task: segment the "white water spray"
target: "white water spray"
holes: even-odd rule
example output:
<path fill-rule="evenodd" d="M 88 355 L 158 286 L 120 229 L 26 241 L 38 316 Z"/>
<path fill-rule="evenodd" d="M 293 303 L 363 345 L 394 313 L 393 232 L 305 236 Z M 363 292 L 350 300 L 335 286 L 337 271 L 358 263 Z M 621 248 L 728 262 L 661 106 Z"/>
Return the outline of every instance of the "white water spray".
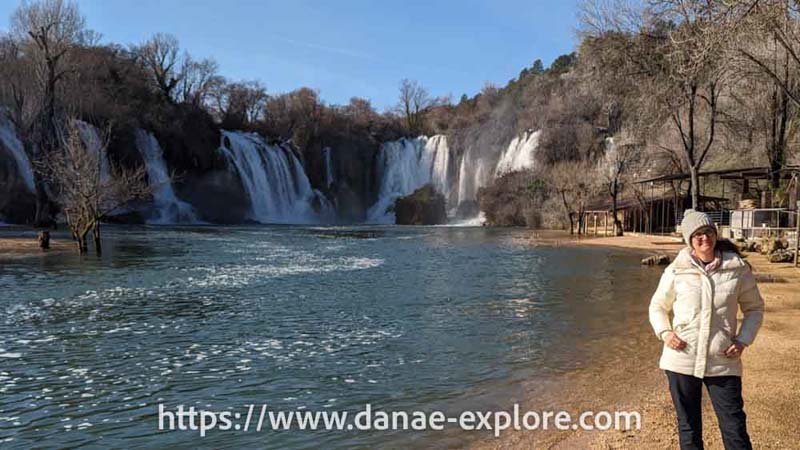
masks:
<path fill-rule="evenodd" d="M 430 138 L 420 137 L 413 139 L 405 139 L 384 143 L 381 147 L 376 164 L 376 169 L 379 186 L 378 201 L 367 211 L 367 222 L 374 223 L 394 223 L 395 217 L 394 213 L 390 211 L 391 207 L 398 198 L 411 194 L 417 189 L 429 183 L 447 198 L 450 190 L 449 150 L 447 146 L 446 136 L 437 135 Z"/>
<path fill-rule="evenodd" d="M 32 165 L 27 155 L 24 150 L 24 146 L 18 137 L 14 126 L 10 120 L 6 117 L 5 112 L 0 110 L 0 145 L 6 148 L 14 159 L 17 169 L 17 173 L 22 179 L 27 189 L 32 193 L 35 189 Z"/>
<path fill-rule="evenodd" d="M 319 223 L 333 220 L 334 212 L 326 197 L 312 187 L 300 161 L 289 147 L 280 145 L 269 145 L 259 134 L 228 131 L 222 131 L 222 143 L 219 149 L 225 156 L 233 169 L 238 173 L 251 204 L 250 219 L 262 223 Z"/>
<path fill-rule="evenodd" d="M 191 205 L 177 198 L 173 189 L 163 156 L 163 152 L 158 142 L 152 133 L 139 129 L 135 135 L 137 147 L 143 157 L 150 185 L 155 187 L 153 198 L 157 214 L 149 223 L 166 224 L 176 223 L 197 222 L 197 218 Z"/>

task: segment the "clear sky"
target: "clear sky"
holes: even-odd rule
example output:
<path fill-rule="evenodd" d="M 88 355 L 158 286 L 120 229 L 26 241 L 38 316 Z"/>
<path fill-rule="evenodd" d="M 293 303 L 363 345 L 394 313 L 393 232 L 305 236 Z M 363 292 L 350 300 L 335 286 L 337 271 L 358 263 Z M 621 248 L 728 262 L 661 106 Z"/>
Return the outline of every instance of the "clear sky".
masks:
<path fill-rule="evenodd" d="M 332 104 L 346 104 L 352 96 L 368 97 L 379 111 L 396 103 L 399 80 L 403 78 L 416 79 L 435 96 L 451 94 L 456 102 L 463 92 L 473 96 L 487 82 L 503 85 L 539 57 L 548 66 L 558 55 L 575 50 L 576 0 L 448 0 L 372 0 L 78 0 L 89 27 L 103 34 L 103 41 L 127 45 L 144 41 L 156 32 L 172 33 L 180 40 L 181 47 L 197 58 L 212 57 L 218 62 L 221 74 L 233 80 L 261 80 L 271 93 L 285 92 L 304 86 L 318 89 L 323 100 Z M 20 3 L 16 0 L 0 0 L 0 28 L 7 29 L 9 16 Z"/>

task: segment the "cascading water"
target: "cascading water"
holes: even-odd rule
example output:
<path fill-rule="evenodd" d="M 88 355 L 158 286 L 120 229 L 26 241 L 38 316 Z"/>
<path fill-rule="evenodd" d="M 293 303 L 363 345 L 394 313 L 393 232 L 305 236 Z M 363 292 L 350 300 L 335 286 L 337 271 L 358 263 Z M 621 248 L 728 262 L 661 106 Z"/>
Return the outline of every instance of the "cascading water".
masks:
<path fill-rule="evenodd" d="M 480 152 L 477 147 L 468 147 L 464 155 L 453 165 L 445 135 L 437 135 L 429 138 L 403 139 L 383 144 L 378 155 L 376 172 L 380 187 L 377 202 L 368 210 L 367 221 L 377 223 L 394 223 L 394 214 L 389 211 L 397 198 L 408 195 L 421 186 L 430 183 L 446 198 L 450 217 L 461 216 L 460 224 L 477 225 L 482 223 L 481 215 L 476 209 L 477 194 L 479 189 L 490 184 L 494 179 L 511 172 L 532 168 L 535 164 L 535 154 L 541 132 L 529 130 L 519 136 L 515 137 L 498 157 Z M 466 217 L 458 213 L 462 205 L 467 212 Z"/>
<path fill-rule="evenodd" d="M 325 183 L 327 188 L 331 187 L 335 181 L 332 160 L 332 149 L 329 147 L 324 147 L 323 151 L 325 170 Z"/>
<path fill-rule="evenodd" d="M 371 223 L 394 223 L 395 217 L 394 213 L 390 211 L 391 207 L 398 198 L 412 193 L 417 189 L 429 183 L 447 198 L 450 190 L 449 150 L 447 146 L 446 136 L 437 135 L 430 138 L 420 137 L 413 139 L 405 139 L 384 143 L 379 152 L 376 164 L 376 169 L 379 186 L 378 201 L 367 211 L 367 221 Z"/>
<path fill-rule="evenodd" d="M 521 136 L 515 137 L 503 153 L 495 169 L 495 177 L 499 177 L 505 174 L 526 169 L 533 168 L 535 161 L 534 157 L 539 141 L 541 131 L 526 130 Z"/>
<path fill-rule="evenodd" d="M 136 145 L 144 161 L 150 185 L 154 187 L 153 198 L 156 209 L 156 216 L 150 219 L 149 223 L 166 224 L 175 223 L 198 222 L 193 207 L 189 204 L 177 198 L 173 189 L 163 156 L 163 152 L 156 138 L 152 133 L 140 129 L 135 132 Z"/>
<path fill-rule="evenodd" d="M 237 171 L 251 203 L 250 219 L 262 223 L 316 223 L 332 221 L 334 216 L 333 209 L 325 196 L 318 191 L 312 188 L 301 163 L 289 147 L 269 145 L 260 135 L 253 133 L 222 131 L 222 143 L 219 149 L 225 156 L 233 169 Z"/>
<path fill-rule="evenodd" d="M 447 143 L 446 135 L 435 135 L 426 141 L 426 150 L 433 154 L 431 170 L 431 181 L 436 189 L 441 192 L 447 199 L 450 193 L 450 152 Z"/>
<path fill-rule="evenodd" d="M 99 156 L 100 168 L 100 181 L 104 183 L 110 180 L 111 176 L 110 171 L 110 166 L 108 156 L 106 152 L 103 148 L 103 142 L 102 142 L 97 129 L 92 125 L 83 121 L 76 121 L 80 134 L 81 140 L 88 150 Z"/>
<path fill-rule="evenodd" d="M 492 171 L 486 158 L 476 155 L 477 151 L 474 147 L 469 147 L 465 153 L 460 164 L 458 189 L 455 204 L 456 208 L 463 203 L 476 201 L 479 188 L 485 186 L 491 182 Z"/>
<path fill-rule="evenodd" d="M 10 152 L 15 162 L 16 168 L 16 172 L 23 182 L 27 189 L 31 192 L 35 190 L 32 165 L 25 151 L 22 143 L 18 137 L 14 126 L 6 116 L 4 111 L 0 110 L 0 144 Z"/>

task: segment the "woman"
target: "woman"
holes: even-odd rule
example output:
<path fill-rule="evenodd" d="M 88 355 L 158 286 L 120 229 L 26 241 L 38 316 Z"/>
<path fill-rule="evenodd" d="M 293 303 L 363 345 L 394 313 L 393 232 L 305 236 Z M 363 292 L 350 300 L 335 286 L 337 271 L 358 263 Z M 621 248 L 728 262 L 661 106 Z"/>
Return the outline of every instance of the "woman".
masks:
<path fill-rule="evenodd" d="M 664 343 L 660 366 L 666 373 L 677 416 L 681 449 L 703 449 L 701 409 L 702 385 L 706 386 L 718 419 L 725 450 L 752 448 L 746 427 L 746 416 L 743 410 L 741 375 L 742 371 L 741 355 L 755 338 L 763 319 L 764 303 L 758 289 L 750 266 L 741 257 L 737 249 L 729 240 L 717 240 L 717 229 L 707 214 L 687 209 L 681 226 L 683 237 L 688 246 L 679 253 L 674 262 L 667 267 L 650 302 L 649 319 L 656 334 Z M 742 311 L 744 317 L 737 329 L 737 309 Z M 670 323 L 669 315 L 672 311 L 674 317 Z"/>

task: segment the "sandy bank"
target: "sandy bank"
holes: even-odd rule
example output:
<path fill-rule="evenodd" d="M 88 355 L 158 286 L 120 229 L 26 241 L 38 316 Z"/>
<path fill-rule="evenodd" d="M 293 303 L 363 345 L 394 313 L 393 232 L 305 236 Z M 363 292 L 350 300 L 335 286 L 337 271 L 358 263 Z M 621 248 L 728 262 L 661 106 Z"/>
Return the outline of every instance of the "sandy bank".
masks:
<path fill-rule="evenodd" d="M 587 448 L 607 449 L 628 448 L 671 449 L 678 448 L 676 420 L 665 377 L 656 364 L 661 346 L 647 328 L 641 342 L 632 342 L 631 346 L 639 346 L 638 356 L 623 362 L 602 353 L 602 343 L 589 343 L 598 347 L 597 362 L 591 369 L 566 375 L 558 383 L 560 387 L 556 402 L 531 399 L 530 404 L 542 409 L 551 404 L 575 415 L 583 411 L 638 411 L 642 417 L 642 429 L 633 431 L 567 431 L 507 432 L 501 438 L 482 441 L 478 448 L 541 448 L 564 449 Z M 789 264 L 771 264 L 761 254 L 747 254 L 747 258 L 753 266 L 766 304 L 765 320 L 757 340 L 744 354 L 744 395 L 749 431 L 755 448 L 795 448 L 798 440 L 797 407 L 800 401 L 800 356 L 796 349 L 800 347 L 800 272 Z M 574 240 L 565 240 L 563 244 L 612 246 L 675 255 L 684 245 L 671 237 L 632 235 L 628 236 Z M 704 396 L 704 438 L 707 449 L 723 449 L 715 416 L 706 392 Z"/>
<path fill-rule="evenodd" d="M 37 239 L 37 235 L 35 231 L 29 231 L 30 237 L 19 237 L 20 232 L 15 233 L 13 237 L 8 236 L 4 236 L 0 230 L 0 258 L 9 257 L 26 257 L 39 256 L 45 254 L 75 251 L 73 242 L 61 239 L 55 239 L 51 237 L 50 244 L 50 249 L 46 251 L 42 251 L 39 247 Z"/>

